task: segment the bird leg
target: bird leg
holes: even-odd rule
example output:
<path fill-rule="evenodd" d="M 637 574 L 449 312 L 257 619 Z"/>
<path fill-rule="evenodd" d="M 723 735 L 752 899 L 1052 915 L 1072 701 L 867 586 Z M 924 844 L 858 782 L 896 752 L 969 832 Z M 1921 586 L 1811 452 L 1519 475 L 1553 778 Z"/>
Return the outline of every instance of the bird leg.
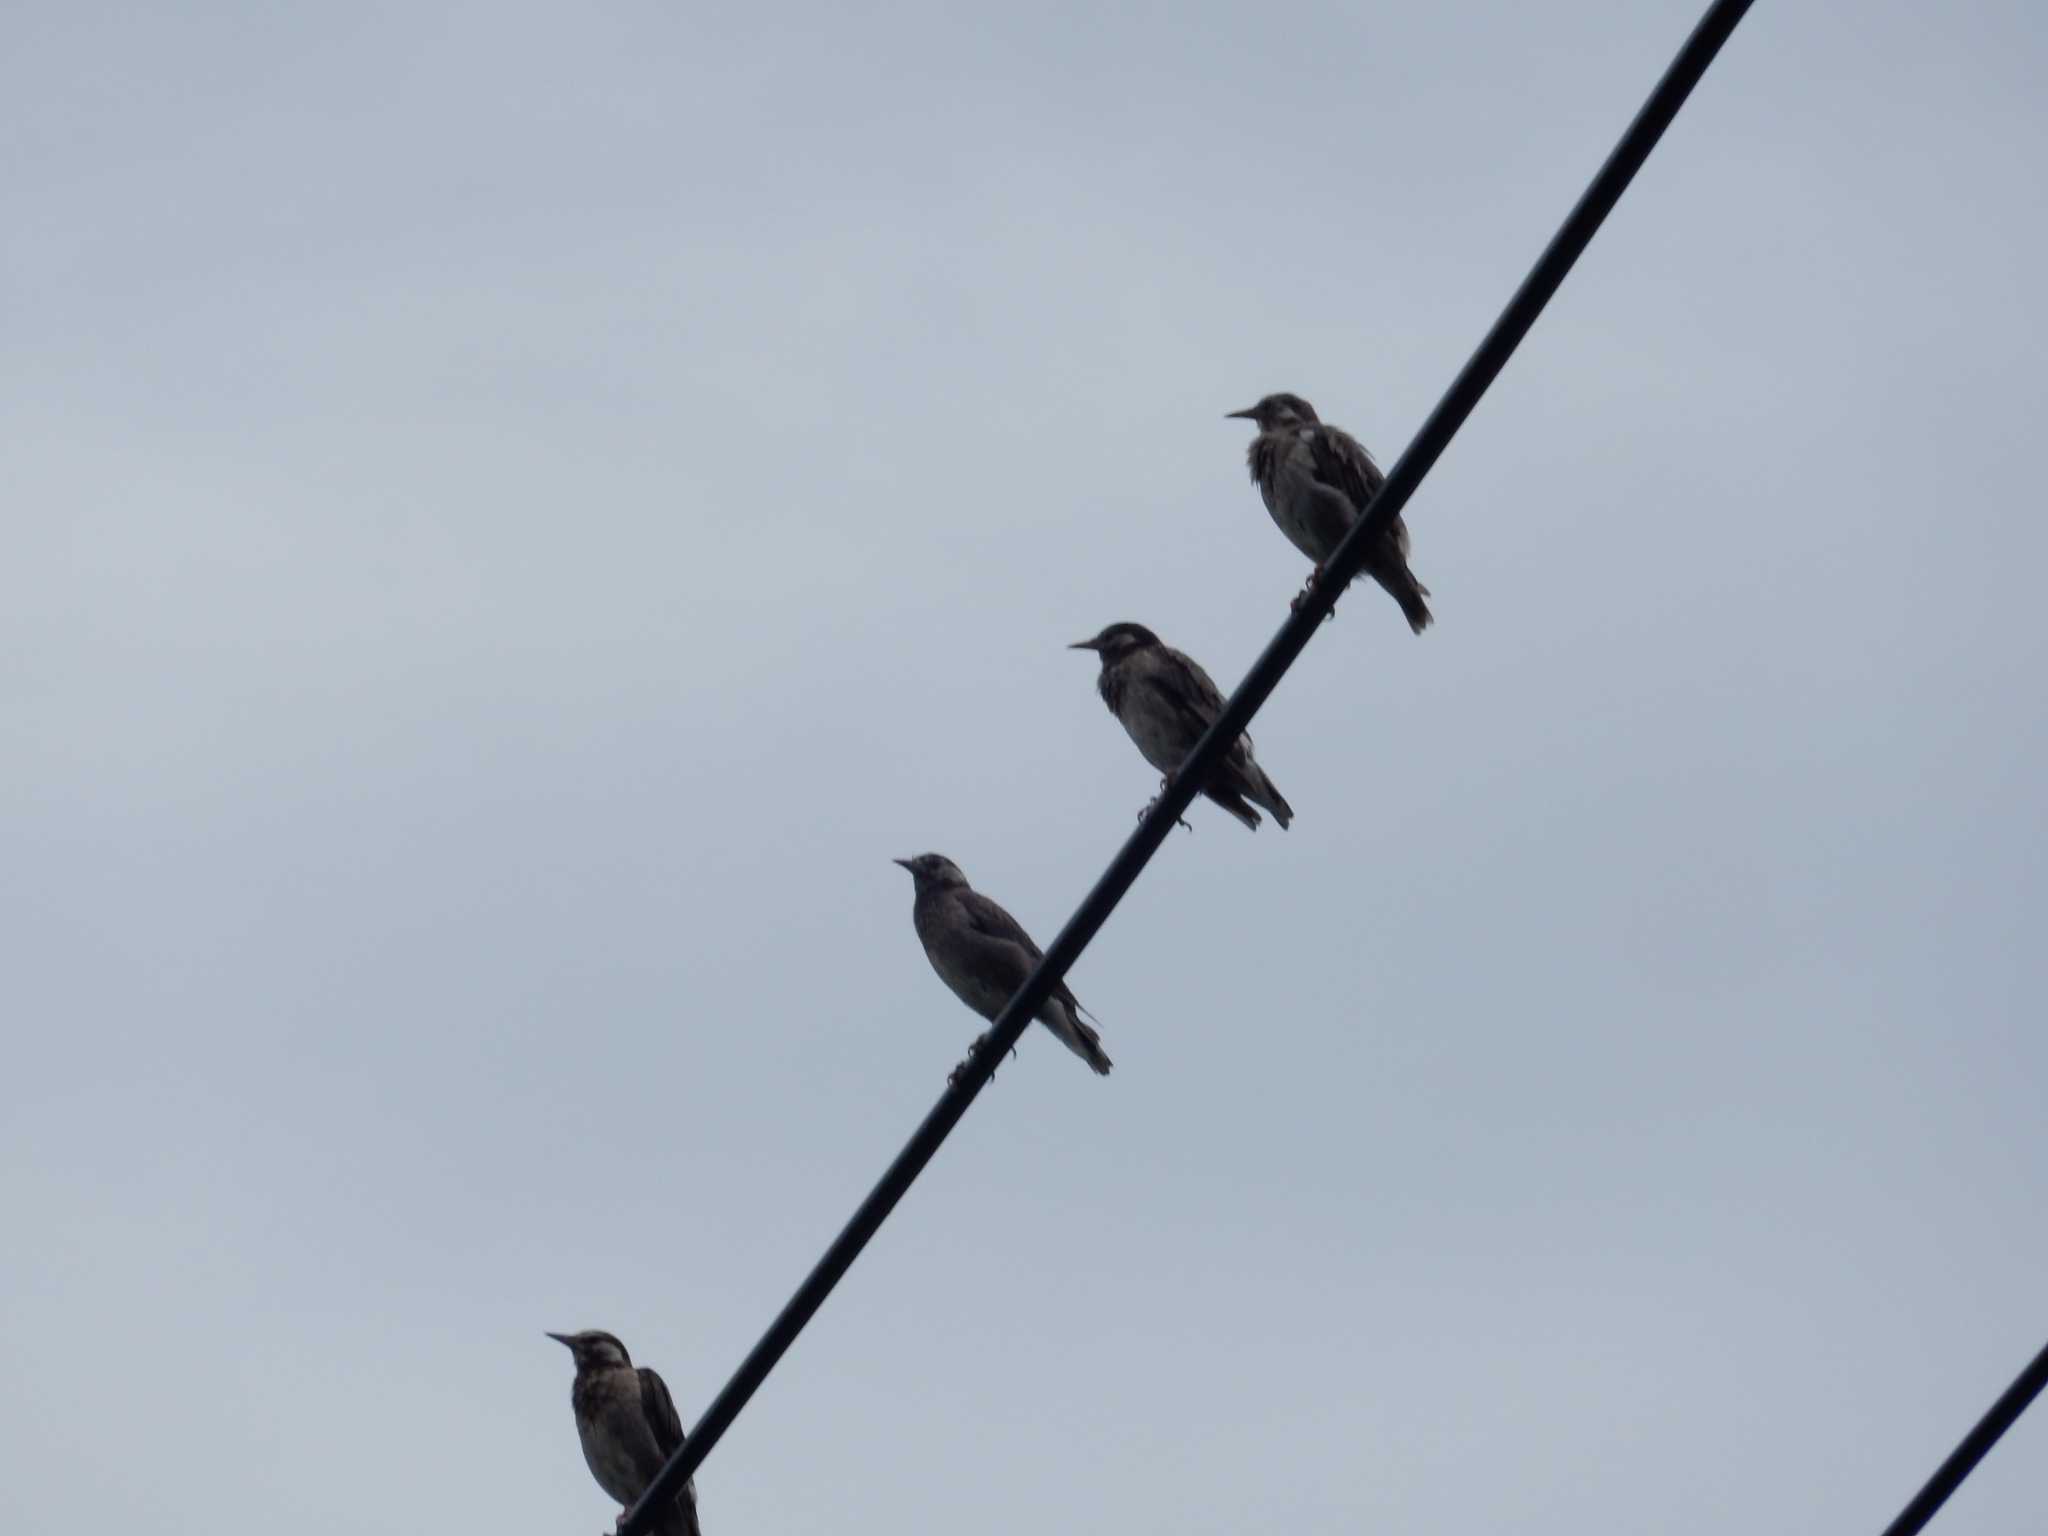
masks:
<path fill-rule="evenodd" d="M 1162 777 L 1160 791 L 1138 813 L 1136 819 L 1141 822 L 1156 807 L 1170 780 L 1166 777 Z M 1192 833 L 1193 829 L 1191 825 L 1185 818 L 1177 818 L 1177 824 Z"/>
<path fill-rule="evenodd" d="M 1324 568 L 1319 562 L 1314 567 L 1302 590 L 1294 597 L 1290 604 L 1290 612 L 1299 612 L 1307 602 L 1311 592 L 1316 584 L 1322 577 Z M 1334 602 L 1330 612 L 1324 616 L 1326 620 L 1334 618 Z"/>
<path fill-rule="evenodd" d="M 972 1043 L 968 1056 L 949 1073 L 947 1081 L 949 1087 L 955 1085 L 960 1076 L 967 1068 L 988 1039 L 988 1033 L 984 1032 Z M 1013 1043 L 1008 1054 L 1012 1057 L 1016 1056 L 1016 1047 Z M 991 1082 L 996 1070 L 992 1068 L 990 1075 Z"/>

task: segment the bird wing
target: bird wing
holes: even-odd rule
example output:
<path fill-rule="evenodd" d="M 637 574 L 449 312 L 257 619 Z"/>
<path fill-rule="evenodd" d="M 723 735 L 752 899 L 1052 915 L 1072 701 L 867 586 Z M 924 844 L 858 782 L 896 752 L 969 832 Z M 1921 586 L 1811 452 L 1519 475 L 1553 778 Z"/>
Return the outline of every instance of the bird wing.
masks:
<path fill-rule="evenodd" d="M 1315 480 L 1344 494 L 1355 509 L 1362 510 L 1384 483 L 1385 476 L 1363 445 L 1339 428 L 1319 424 L 1303 434 L 1309 452 L 1311 471 Z"/>
<path fill-rule="evenodd" d="M 1015 980 L 1009 982 L 1012 992 L 1021 987 L 1030 970 L 1043 957 L 1043 953 L 1019 923 L 999 904 L 972 888 L 960 891 L 960 907 L 971 929 L 986 941 L 988 958 L 1009 961 L 1015 968 Z M 1053 991 L 1052 996 L 1078 1010 L 1079 1005 L 1069 987 L 1062 981 Z"/>
<path fill-rule="evenodd" d="M 1221 712 L 1225 701 L 1222 694 L 1208 674 L 1191 657 L 1170 647 L 1160 646 L 1158 650 L 1159 667 L 1146 679 L 1158 694 L 1172 706 L 1175 712 L 1205 730 Z"/>
<path fill-rule="evenodd" d="M 642 1409 L 664 1462 L 681 1446 L 684 1440 L 684 1431 L 672 1399 L 661 1377 L 652 1368 L 640 1367 L 637 1372 L 641 1390 Z"/>
<path fill-rule="evenodd" d="M 1213 708 L 1205 711 L 1184 680 L 1156 674 L 1142 679 L 1142 686 L 1176 722 L 1183 739 L 1191 746 L 1206 730 L 1213 721 L 1216 712 Z"/>
<path fill-rule="evenodd" d="M 1193 736 L 1197 738 L 1207 730 L 1221 714 L 1226 701 L 1220 690 L 1202 667 L 1189 656 L 1171 647 L 1161 646 L 1159 652 L 1163 667 L 1150 681 L 1161 697 L 1167 700 L 1179 715 L 1194 727 Z M 1249 760 L 1254 748 L 1249 732 L 1242 732 L 1225 754 L 1225 761 Z"/>
<path fill-rule="evenodd" d="M 1042 956 L 1042 952 L 1018 922 L 996 902 L 969 887 L 960 891 L 960 908 L 974 931 L 989 938 L 1019 946 L 1034 965 Z"/>
<path fill-rule="evenodd" d="M 641 1388 L 642 1410 L 664 1463 L 683 1445 L 685 1434 L 671 1396 L 662 1378 L 652 1368 L 640 1367 L 637 1372 Z M 677 1536 L 700 1536 L 692 1481 L 687 1482 L 676 1502 L 681 1517 Z"/>

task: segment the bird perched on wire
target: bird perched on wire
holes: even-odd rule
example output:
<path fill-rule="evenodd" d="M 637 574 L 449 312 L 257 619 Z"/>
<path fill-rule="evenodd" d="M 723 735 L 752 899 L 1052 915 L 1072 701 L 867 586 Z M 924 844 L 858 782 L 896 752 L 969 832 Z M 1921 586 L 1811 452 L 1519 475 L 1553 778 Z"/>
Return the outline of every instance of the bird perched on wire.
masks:
<path fill-rule="evenodd" d="M 913 915 L 915 930 L 931 964 L 943 982 L 973 1010 L 992 1022 L 1020 988 L 1043 953 L 1021 926 L 1001 905 L 970 887 L 959 867 L 943 855 L 931 853 L 893 860 L 911 874 L 915 885 Z M 1113 1065 L 1072 991 L 1063 982 L 1054 989 L 1036 1017 L 1098 1074 L 1108 1075 Z M 978 1049 L 987 1037 L 984 1032 L 969 1050 Z M 966 1065 L 965 1060 L 953 1072 L 955 1078 Z"/>
<path fill-rule="evenodd" d="M 1223 710 L 1224 697 L 1203 669 L 1184 653 L 1161 642 L 1153 632 L 1138 623 L 1118 622 L 1105 627 L 1097 636 L 1070 646 L 1099 654 L 1098 691 L 1112 714 L 1119 720 L 1148 763 L 1167 777 L 1177 770 Z M 1201 793 L 1255 831 L 1261 819 L 1253 805 L 1269 811 L 1284 830 L 1290 823 L 1293 810 L 1254 759 L 1250 736 L 1241 734 L 1209 774 Z"/>
<path fill-rule="evenodd" d="M 1272 518 L 1289 540 L 1315 563 L 1310 585 L 1386 479 L 1368 451 L 1344 430 L 1322 423 L 1313 407 L 1301 397 L 1285 392 L 1268 395 L 1254 406 L 1227 414 L 1229 419 L 1250 419 L 1260 430 L 1247 451 L 1250 473 Z M 1369 552 L 1363 568 L 1397 600 L 1412 630 L 1419 635 L 1433 620 L 1425 600 L 1429 593 L 1408 567 L 1410 540 L 1404 521 L 1396 515 L 1381 545 Z"/>
<path fill-rule="evenodd" d="M 629 1509 L 685 1439 L 679 1417 L 663 1380 L 652 1368 L 635 1368 L 619 1338 L 598 1329 L 569 1334 L 547 1334 L 571 1350 L 576 1368 L 571 1398 L 581 1446 L 590 1471 L 607 1495 Z M 651 1528 L 656 1536 L 700 1536 L 693 1481 L 688 1484 Z"/>

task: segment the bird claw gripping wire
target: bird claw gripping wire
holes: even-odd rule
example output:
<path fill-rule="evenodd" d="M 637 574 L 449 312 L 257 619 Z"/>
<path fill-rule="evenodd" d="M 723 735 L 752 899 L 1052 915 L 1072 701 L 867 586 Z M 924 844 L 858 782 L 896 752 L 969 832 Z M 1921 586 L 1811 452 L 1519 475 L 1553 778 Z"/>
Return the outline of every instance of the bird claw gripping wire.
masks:
<path fill-rule="evenodd" d="M 1156 795 L 1137 813 L 1136 820 L 1142 822 L 1158 803 L 1166 787 L 1168 780 L 1162 780 L 1161 789 L 1161 795 Z M 1176 819 L 1178 825 L 1192 833 L 1193 827 L 1183 816 Z"/>
<path fill-rule="evenodd" d="M 1324 567 L 1317 565 L 1302 588 L 1290 602 L 1290 613 L 1297 613 L 1306 605 L 1317 582 L 1322 576 Z M 1330 610 L 1324 617 L 1326 622 L 1334 618 L 1334 602 Z"/>
<path fill-rule="evenodd" d="M 969 1055 L 952 1069 L 947 1080 L 949 1087 L 954 1086 L 963 1072 L 970 1066 L 975 1056 L 985 1044 L 989 1035 L 985 1033 L 976 1039 L 970 1047 Z M 1012 1057 L 1016 1056 L 1016 1047 L 1014 1043 L 1009 1049 L 1008 1055 Z M 990 1074 L 991 1082 L 996 1071 L 992 1068 Z"/>

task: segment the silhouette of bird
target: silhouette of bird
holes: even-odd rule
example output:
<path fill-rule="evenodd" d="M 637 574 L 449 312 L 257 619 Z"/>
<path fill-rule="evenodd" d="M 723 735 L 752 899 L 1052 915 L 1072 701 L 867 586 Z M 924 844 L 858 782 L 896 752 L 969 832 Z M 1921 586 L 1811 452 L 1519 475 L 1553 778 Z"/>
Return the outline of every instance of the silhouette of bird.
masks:
<path fill-rule="evenodd" d="M 619 1522 L 686 1437 L 663 1379 L 652 1368 L 635 1368 L 619 1338 L 599 1329 L 569 1334 L 547 1334 L 570 1349 L 577 1369 L 570 1397 L 585 1461 L 602 1490 L 623 1506 Z M 700 1536 L 693 1480 L 652 1528 L 657 1536 Z"/>
<path fill-rule="evenodd" d="M 1095 637 L 1069 647 L 1096 652 L 1101 660 L 1097 691 L 1150 765 L 1167 777 L 1177 770 L 1222 711 L 1226 700 L 1205 671 L 1186 654 L 1163 643 L 1145 626 L 1121 621 L 1107 626 Z M 1261 822 L 1254 805 L 1269 811 L 1284 830 L 1291 822 L 1293 810 L 1254 759 L 1250 737 L 1242 733 L 1208 775 L 1201 792 L 1254 831 Z"/>
<path fill-rule="evenodd" d="M 982 1017 L 992 1022 L 1021 987 L 1043 953 L 1019 923 L 994 900 L 971 888 L 959 867 L 943 855 L 931 853 L 892 861 L 909 871 L 915 884 L 913 915 L 915 930 L 933 968 L 951 991 Z M 1036 1017 L 1098 1074 L 1108 1075 L 1113 1065 L 1072 991 L 1062 982 L 1050 995 Z M 970 1050 L 978 1048 L 987 1037 L 985 1032 Z"/>
<path fill-rule="evenodd" d="M 1310 585 L 1386 479 L 1366 449 L 1345 431 L 1323 423 L 1307 400 L 1290 393 L 1275 393 L 1227 417 L 1253 420 L 1260 430 L 1248 449 L 1249 470 L 1277 527 L 1316 564 Z M 1398 601 L 1412 630 L 1419 635 L 1434 620 L 1425 600 L 1429 593 L 1408 567 L 1410 540 L 1404 520 L 1396 516 L 1379 546 L 1370 552 L 1363 568 Z"/>

